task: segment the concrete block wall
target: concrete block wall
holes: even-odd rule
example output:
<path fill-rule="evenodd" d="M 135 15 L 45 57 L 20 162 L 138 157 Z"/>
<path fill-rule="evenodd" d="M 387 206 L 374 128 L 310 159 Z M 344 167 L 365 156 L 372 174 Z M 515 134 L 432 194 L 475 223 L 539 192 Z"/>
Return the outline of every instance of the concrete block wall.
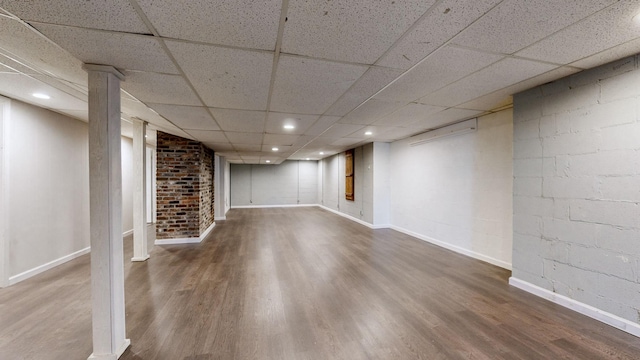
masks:
<path fill-rule="evenodd" d="M 544 85 L 514 96 L 514 112 L 513 277 L 600 309 L 636 323 L 640 323 L 640 72 L 637 56 L 627 58 Z"/>
<path fill-rule="evenodd" d="M 204 155 L 205 149 L 200 142 L 168 134 L 158 131 L 156 152 L 157 156 L 156 176 L 157 188 L 157 210 L 156 239 L 197 238 L 203 231 L 202 226 L 213 219 L 213 214 L 207 215 L 201 221 L 201 202 L 208 197 L 213 201 L 213 192 L 212 185 L 213 173 L 203 175 L 202 172 L 209 169 L 213 172 L 212 154 Z M 211 178 L 211 188 L 201 189 L 201 181 L 207 182 Z M 203 209 L 205 214 L 209 211 L 213 211 L 210 204 L 203 204 L 210 209 Z M 203 165 L 203 161 L 209 161 L 209 166 Z M 204 190 L 204 196 L 201 200 L 201 190 Z"/>

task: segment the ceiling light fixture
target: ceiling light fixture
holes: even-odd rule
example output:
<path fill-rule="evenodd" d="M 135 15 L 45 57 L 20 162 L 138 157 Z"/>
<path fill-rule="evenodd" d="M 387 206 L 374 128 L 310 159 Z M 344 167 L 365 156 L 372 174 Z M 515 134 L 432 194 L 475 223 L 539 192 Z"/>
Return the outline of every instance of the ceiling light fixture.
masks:
<path fill-rule="evenodd" d="M 266 163 L 270 163 L 271 161 L 270 160 L 266 160 Z"/>
<path fill-rule="evenodd" d="M 280 149 L 276 147 L 274 147 L 273 146 L 272 151 L 277 151 Z"/>
<path fill-rule="evenodd" d="M 324 152 L 319 152 L 320 155 L 324 155 Z"/>
<path fill-rule="evenodd" d="M 306 158 L 306 160 L 310 160 L 310 158 Z"/>
<path fill-rule="evenodd" d="M 33 93 L 32 96 L 41 99 L 46 99 L 46 100 L 50 99 L 50 96 L 46 94 L 40 93 Z"/>
<path fill-rule="evenodd" d="M 372 135 L 372 132 L 371 131 L 367 131 L 366 130 L 365 135 Z"/>
<path fill-rule="evenodd" d="M 284 125 L 283 128 L 289 130 L 295 129 L 295 126 L 294 125 L 286 124 L 288 125 Z"/>

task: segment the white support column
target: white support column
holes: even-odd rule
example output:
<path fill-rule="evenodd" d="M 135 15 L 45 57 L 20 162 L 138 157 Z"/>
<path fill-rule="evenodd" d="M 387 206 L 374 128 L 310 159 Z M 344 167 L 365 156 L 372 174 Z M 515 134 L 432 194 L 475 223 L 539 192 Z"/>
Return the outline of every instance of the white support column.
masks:
<path fill-rule="evenodd" d="M 117 360 L 130 344 L 130 340 L 125 338 L 125 313 L 122 223 L 122 194 L 121 173 L 120 82 L 124 77 L 119 71 L 110 66 L 85 64 L 84 68 L 88 73 L 89 95 L 89 153 L 90 175 L 90 218 L 92 315 L 93 337 L 93 353 L 88 359 Z"/>
<path fill-rule="evenodd" d="M 134 170 L 133 209 L 133 256 L 132 261 L 146 261 L 149 257 L 147 245 L 147 218 L 146 211 L 147 199 L 146 186 L 147 182 L 146 175 L 147 160 L 146 153 L 146 141 L 145 139 L 147 122 L 136 119 L 133 119 L 133 164 Z"/>

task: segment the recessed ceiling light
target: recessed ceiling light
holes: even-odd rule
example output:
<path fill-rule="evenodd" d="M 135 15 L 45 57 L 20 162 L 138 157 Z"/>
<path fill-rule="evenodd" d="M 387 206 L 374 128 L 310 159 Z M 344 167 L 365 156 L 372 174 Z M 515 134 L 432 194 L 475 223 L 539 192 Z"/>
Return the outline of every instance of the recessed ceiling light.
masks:
<path fill-rule="evenodd" d="M 272 151 L 277 151 L 280 149 L 276 147 L 274 147 L 273 146 Z"/>
<path fill-rule="evenodd" d="M 371 131 L 367 131 L 366 130 L 365 135 L 372 135 L 372 132 Z"/>
<path fill-rule="evenodd" d="M 40 99 L 50 99 L 50 96 L 46 94 L 40 93 L 33 93 L 32 96 Z"/>
<path fill-rule="evenodd" d="M 306 158 L 306 160 L 310 160 L 310 158 Z"/>
<path fill-rule="evenodd" d="M 295 126 L 294 125 L 286 124 L 288 125 L 284 125 L 283 128 L 289 130 L 295 129 Z"/>
<path fill-rule="evenodd" d="M 324 152 L 319 152 L 320 155 L 324 155 Z"/>
<path fill-rule="evenodd" d="M 271 161 L 270 160 L 266 160 L 266 163 L 270 163 Z"/>

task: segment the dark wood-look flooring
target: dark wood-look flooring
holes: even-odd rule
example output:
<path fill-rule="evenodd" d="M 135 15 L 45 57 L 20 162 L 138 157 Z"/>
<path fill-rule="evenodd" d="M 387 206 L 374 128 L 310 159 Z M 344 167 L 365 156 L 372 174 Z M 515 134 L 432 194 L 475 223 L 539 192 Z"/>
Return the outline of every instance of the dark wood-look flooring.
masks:
<path fill-rule="evenodd" d="M 391 230 L 371 230 L 318 208 L 286 208 L 282 209 L 234 209 L 229 212 L 227 222 L 219 223 L 203 244 L 155 247 L 147 263 L 125 263 L 126 285 L 127 333 L 133 344 L 120 359 L 126 360 L 184 359 L 193 360 L 218 359 L 568 359 L 640 359 L 640 339 L 509 286 L 508 271 L 451 252 Z M 85 359 L 91 352 L 89 255 L 0 291 L 0 359 Z M 125 260 L 131 257 L 131 242 L 126 240 Z"/>

